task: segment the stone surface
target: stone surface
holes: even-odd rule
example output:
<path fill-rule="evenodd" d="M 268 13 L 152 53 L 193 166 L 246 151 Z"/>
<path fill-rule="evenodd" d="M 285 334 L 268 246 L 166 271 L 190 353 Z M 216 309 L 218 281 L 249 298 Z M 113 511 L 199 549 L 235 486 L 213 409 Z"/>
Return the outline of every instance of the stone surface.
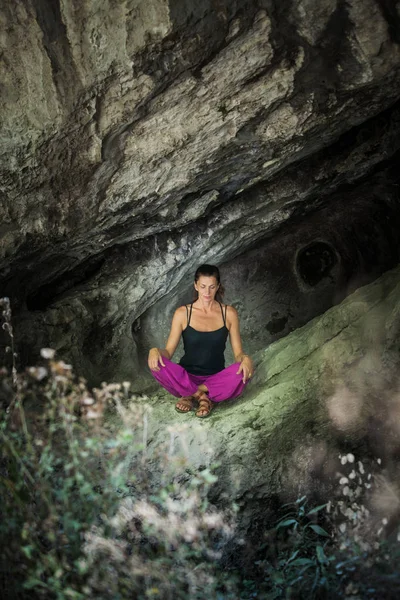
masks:
<path fill-rule="evenodd" d="M 387 474 L 398 470 L 396 458 L 399 450 L 400 382 L 399 376 L 400 290 L 400 268 L 396 267 L 373 283 L 358 289 L 341 303 L 255 355 L 256 376 L 240 399 L 218 403 L 209 419 L 198 421 L 193 413 L 177 416 L 173 409 L 174 399 L 162 391 L 148 400 L 149 411 L 147 424 L 148 456 L 165 440 L 166 431 L 170 432 L 172 448 L 187 455 L 191 467 L 198 468 L 218 464 L 219 479 L 214 490 L 215 498 L 235 500 L 241 508 L 242 526 L 249 527 L 261 518 L 274 498 L 287 499 L 305 493 L 321 497 L 335 486 L 339 452 L 352 450 L 361 459 L 373 455 L 383 460 Z"/>
<path fill-rule="evenodd" d="M 399 12 L 388 0 L 311 1 L 237 0 L 173 0 L 75 1 L 26 0 L 1 5 L 0 190 L 0 279 L 2 294 L 11 296 L 21 362 L 36 360 L 40 346 L 53 346 L 94 382 L 104 379 L 138 378 L 145 346 L 155 338 L 153 325 L 142 335 L 140 322 L 149 323 L 156 307 L 163 310 L 186 294 L 196 265 L 205 261 L 223 265 L 234 300 L 240 295 L 235 283 L 237 265 L 253 259 L 255 246 L 263 256 L 272 242 L 278 250 L 280 230 L 290 240 L 290 226 L 302 223 L 306 240 L 317 241 L 318 224 L 306 215 L 326 205 L 342 215 L 335 224 L 355 218 L 354 231 L 365 226 L 363 211 L 370 216 L 375 194 L 384 204 L 374 232 L 377 248 L 390 230 L 386 223 L 398 178 L 400 70 Z M 254 310 L 255 287 L 241 297 L 245 340 L 253 338 L 254 318 L 265 333 L 256 340 L 255 349 L 298 326 L 339 299 L 359 280 L 372 279 L 397 261 L 397 245 L 382 260 L 368 255 L 366 242 L 347 245 L 352 234 L 342 234 L 333 244 L 338 260 L 333 283 L 323 281 L 303 310 L 291 311 L 289 294 L 268 293 L 258 312 Z M 276 291 L 280 284 L 268 261 L 261 263 L 272 273 L 259 284 Z M 345 279 L 342 267 L 350 261 L 357 265 Z M 165 337 L 170 315 L 165 316 L 158 336 Z M 290 287 L 297 294 L 293 271 L 287 270 Z M 294 235 L 295 252 L 304 247 L 304 241 Z M 366 190 L 371 190 L 363 210 L 360 204 Z M 352 250 L 366 259 L 347 259 Z M 289 265 L 292 249 L 281 260 Z M 353 203 L 360 209 L 345 209 Z"/>
<path fill-rule="evenodd" d="M 400 259 L 398 235 L 400 220 L 398 213 L 397 187 L 390 188 L 387 184 L 380 190 L 380 178 L 358 187 L 344 197 L 336 193 L 328 204 L 308 216 L 299 218 L 289 226 L 280 229 L 279 234 L 260 242 L 253 248 L 221 265 L 222 278 L 226 285 L 225 300 L 239 311 L 244 349 L 251 354 L 266 347 L 275 340 L 287 334 L 340 301 L 359 286 L 375 278 L 386 268 L 394 266 Z M 133 336 L 137 344 L 144 368 L 148 348 L 165 344 L 174 309 L 181 303 L 193 301 L 191 281 L 180 286 L 169 298 L 158 300 L 134 325 Z M 228 343 L 227 359 L 233 363 L 233 357 Z M 177 359 L 184 351 L 180 346 L 176 354 Z"/>

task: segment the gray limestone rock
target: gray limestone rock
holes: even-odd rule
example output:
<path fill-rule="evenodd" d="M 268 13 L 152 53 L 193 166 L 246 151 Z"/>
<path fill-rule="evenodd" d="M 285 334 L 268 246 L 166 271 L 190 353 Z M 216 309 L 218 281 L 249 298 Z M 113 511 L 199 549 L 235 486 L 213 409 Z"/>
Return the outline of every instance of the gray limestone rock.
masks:
<path fill-rule="evenodd" d="M 162 322 L 159 339 L 166 336 L 171 310 L 187 294 L 195 267 L 205 261 L 223 265 L 233 302 L 243 305 L 243 337 L 254 351 L 301 324 L 341 299 L 355 284 L 372 279 L 396 263 L 398 245 L 371 258 L 361 233 L 367 221 L 372 222 L 376 195 L 382 203 L 373 232 L 376 250 L 396 225 L 393 190 L 398 184 L 400 58 L 398 10 L 385 0 L 322 1 L 218 0 L 78 1 L 25 0 L 1 5 L 0 120 L 0 292 L 11 297 L 21 363 L 35 361 L 41 346 L 52 346 L 75 364 L 92 381 L 145 377 L 142 367 L 148 343 L 155 343 L 155 322 Z M 325 259 L 335 264 L 311 290 L 298 279 L 297 256 L 309 243 L 307 271 L 321 269 Z M 318 232 L 320 225 L 310 212 L 324 208 L 332 210 L 326 221 L 338 230 L 350 219 L 355 219 L 352 233 Z M 264 259 L 270 245 L 280 262 L 286 270 L 282 274 Z M 259 257 L 257 269 L 247 272 L 247 262 Z M 236 280 L 238 267 L 243 266 L 243 279 Z M 254 336 L 255 321 L 264 333 Z M 250 282 L 248 293 L 240 293 L 245 282 Z M 262 269 L 270 274 L 253 280 Z"/>
<path fill-rule="evenodd" d="M 166 431 L 170 432 L 172 448 L 186 455 L 192 468 L 203 468 L 217 463 L 218 480 L 213 494 L 220 501 L 228 498 L 238 503 L 242 510 L 242 526 L 247 528 L 268 515 L 268 508 L 274 498 L 293 499 L 304 493 L 322 497 L 337 486 L 338 454 L 351 448 L 361 460 L 372 454 L 383 459 L 387 474 L 398 470 L 396 458 L 399 450 L 399 334 L 400 268 L 396 267 L 371 284 L 360 288 L 341 303 L 255 355 L 256 374 L 240 399 L 217 404 L 208 420 L 198 420 L 193 413 L 176 416 L 173 397 L 161 391 L 148 399 L 148 457 L 165 439 Z"/>

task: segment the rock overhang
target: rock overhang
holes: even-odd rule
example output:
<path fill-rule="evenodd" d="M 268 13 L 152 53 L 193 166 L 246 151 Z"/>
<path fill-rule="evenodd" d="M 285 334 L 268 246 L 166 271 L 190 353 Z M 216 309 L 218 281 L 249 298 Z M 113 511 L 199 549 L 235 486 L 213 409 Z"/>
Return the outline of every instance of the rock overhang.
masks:
<path fill-rule="evenodd" d="M 221 2 L 217 11 L 212 3 L 154 2 L 134 4 L 132 12 L 123 14 L 120 7 L 96 11 L 83 2 L 79 10 L 66 0 L 54 11 L 44 2 L 27 2 L 16 15 L 2 8 L 9 34 L 5 47 L 13 66 L 5 66 L 3 114 L 2 237 L 1 276 L 3 291 L 11 296 L 23 324 L 18 335 L 37 352 L 38 344 L 51 345 L 73 357 L 92 378 L 134 376 L 143 343 L 133 340 L 130 329 L 156 305 L 187 287 L 196 264 L 206 261 L 227 265 L 270 237 L 279 235 L 285 222 L 299 223 L 311 210 L 336 201 L 339 196 L 358 199 L 368 186 L 381 190 L 380 197 L 392 197 L 398 151 L 400 76 L 399 46 L 395 33 L 399 15 L 384 2 L 353 0 L 347 4 L 326 0 L 315 7 L 304 0 L 285 5 L 272 2 Z M 16 74 L 18 101 L 12 105 L 9 75 Z M 275 332 L 282 316 L 272 310 L 267 322 Z M 94 358 L 82 356 L 95 346 L 108 347 Z M 23 46 L 13 43 L 23 28 L 25 39 Z M 390 260 L 382 261 L 381 270 L 393 266 Z M 26 334 L 26 323 L 32 322 L 31 333 Z"/>

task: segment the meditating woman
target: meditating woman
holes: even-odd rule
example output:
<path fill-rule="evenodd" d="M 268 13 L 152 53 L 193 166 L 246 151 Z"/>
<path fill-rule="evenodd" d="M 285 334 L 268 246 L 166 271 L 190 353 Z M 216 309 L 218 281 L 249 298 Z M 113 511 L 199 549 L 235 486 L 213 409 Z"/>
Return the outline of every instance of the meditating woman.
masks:
<path fill-rule="evenodd" d="M 180 398 L 175 407 L 178 412 L 186 413 L 192 410 L 198 401 L 197 417 L 204 418 L 209 416 L 214 402 L 219 402 L 239 396 L 253 374 L 253 363 L 249 356 L 243 353 L 237 312 L 233 307 L 222 304 L 223 288 L 220 281 L 220 273 L 216 266 L 204 264 L 197 269 L 194 280 L 194 287 L 197 293 L 197 299 L 189 305 L 179 307 L 175 312 L 169 336 L 165 349 L 153 348 L 149 351 L 148 364 L 155 379 L 173 395 Z M 236 362 L 225 369 L 224 352 L 228 333 Z M 178 365 L 170 361 L 178 345 L 181 335 L 184 343 L 184 354 Z"/>

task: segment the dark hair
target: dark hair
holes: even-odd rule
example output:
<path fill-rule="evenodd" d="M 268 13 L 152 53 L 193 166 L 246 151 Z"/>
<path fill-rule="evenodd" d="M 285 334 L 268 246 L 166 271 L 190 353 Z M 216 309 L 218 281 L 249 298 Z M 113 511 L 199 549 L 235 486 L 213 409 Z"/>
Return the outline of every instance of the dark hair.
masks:
<path fill-rule="evenodd" d="M 220 273 L 218 267 L 213 265 L 205 264 L 201 264 L 197 269 L 194 277 L 194 281 L 197 282 L 201 276 L 215 277 L 219 286 L 217 293 L 215 297 L 217 301 L 222 301 L 223 297 L 225 291 L 220 279 Z M 195 290 L 195 301 L 198 297 L 198 293 Z"/>

